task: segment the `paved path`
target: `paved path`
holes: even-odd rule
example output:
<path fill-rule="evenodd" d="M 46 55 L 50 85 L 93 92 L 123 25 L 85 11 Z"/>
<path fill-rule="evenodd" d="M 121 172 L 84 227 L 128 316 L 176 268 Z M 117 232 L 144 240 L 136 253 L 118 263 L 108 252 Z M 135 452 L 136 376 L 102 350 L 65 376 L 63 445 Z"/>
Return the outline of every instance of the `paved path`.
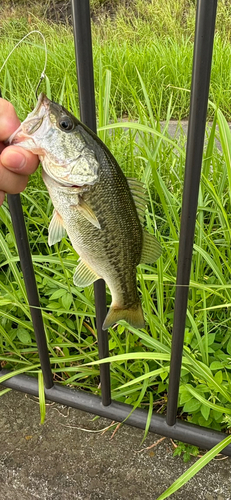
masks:
<path fill-rule="evenodd" d="M 40 426 L 39 408 L 38 401 L 33 397 L 11 391 L 0 398 L 0 426 L 1 430 L 0 451 L 0 500 L 103 500 L 156 500 L 163 491 L 189 467 L 180 457 L 173 458 L 171 441 L 165 438 L 157 447 L 141 452 L 137 452 L 143 447 L 150 446 L 161 437 L 150 433 L 142 446 L 143 431 L 123 425 L 111 440 L 112 431 L 105 433 L 95 432 L 108 426 L 111 422 L 102 418 L 92 421 L 92 415 L 51 403 L 47 403 L 47 414 L 45 424 Z M 185 486 L 175 494 L 171 496 L 171 500 L 231 500 L 231 458 L 211 463 Z"/>

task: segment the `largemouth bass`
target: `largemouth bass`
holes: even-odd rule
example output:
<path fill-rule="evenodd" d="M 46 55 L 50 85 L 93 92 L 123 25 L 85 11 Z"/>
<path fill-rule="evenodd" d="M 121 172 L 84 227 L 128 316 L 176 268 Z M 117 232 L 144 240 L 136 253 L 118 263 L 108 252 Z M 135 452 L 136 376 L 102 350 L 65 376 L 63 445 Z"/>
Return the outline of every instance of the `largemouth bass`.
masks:
<path fill-rule="evenodd" d="M 136 283 L 136 267 L 140 262 L 153 263 L 161 254 L 161 246 L 154 236 L 143 230 L 142 225 L 146 203 L 145 195 L 142 184 L 134 179 L 127 180 L 114 157 L 102 141 L 91 131 L 62 106 L 48 99 L 44 94 L 40 94 L 36 107 L 27 117 L 9 139 L 9 143 L 26 149 L 39 156 L 43 169 L 43 178 L 54 206 L 54 210 L 48 233 L 48 244 L 52 245 L 60 241 L 67 233 L 73 246 L 80 258 L 73 278 L 74 284 L 80 287 L 85 287 L 102 277 L 111 291 L 112 303 L 103 324 L 103 329 L 107 329 L 122 318 L 136 328 L 144 328 L 144 319 Z"/>

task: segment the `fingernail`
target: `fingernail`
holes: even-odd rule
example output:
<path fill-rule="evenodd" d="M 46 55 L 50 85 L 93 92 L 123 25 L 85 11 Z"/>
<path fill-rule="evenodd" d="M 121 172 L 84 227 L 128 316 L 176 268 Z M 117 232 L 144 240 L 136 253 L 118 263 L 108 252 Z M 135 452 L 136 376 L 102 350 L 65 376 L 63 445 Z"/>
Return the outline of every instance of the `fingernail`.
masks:
<path fill-rule="evenodd" d="M 26 163 L 26 159 L 24 155 L 18 152 L 8 151 L 10 152 L 5 152 L 5 149 L 3 154 L 2 152 L 2 156 L 1 161 L 3 165 L 9 169 L 14 170 L 20 170 L 24 167 Z"/>

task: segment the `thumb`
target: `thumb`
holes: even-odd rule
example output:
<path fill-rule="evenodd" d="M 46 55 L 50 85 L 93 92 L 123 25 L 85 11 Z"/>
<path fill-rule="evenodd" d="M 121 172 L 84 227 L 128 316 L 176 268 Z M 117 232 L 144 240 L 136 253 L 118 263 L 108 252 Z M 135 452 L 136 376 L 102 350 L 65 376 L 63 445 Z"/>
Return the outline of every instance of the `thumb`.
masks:
<path fill-rule="evenodd" d="M 16 173 L 19 173 L 23 175 L 29 175 L 33 173 L 36 169 L 39 163 L 38 156 L 22 148 L 14 146 L 8 146 L 2 151 L 1 156 L 1 164 L 6 168 Z"/>

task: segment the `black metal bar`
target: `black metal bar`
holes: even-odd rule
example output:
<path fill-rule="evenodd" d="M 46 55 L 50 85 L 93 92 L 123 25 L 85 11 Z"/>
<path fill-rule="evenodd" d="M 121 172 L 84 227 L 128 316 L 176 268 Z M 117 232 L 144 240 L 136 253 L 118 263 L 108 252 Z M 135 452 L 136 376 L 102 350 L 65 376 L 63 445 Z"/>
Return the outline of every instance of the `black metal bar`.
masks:
<path fill-rule="evenodd" d="M 95 104 L 94 81 L 93 65 L 92 48 L 89 0 L 72 0 L 72 9 L 73 25 L 75 45 L 76 63 L 78 79 L 78 85 L 80 112 L 81 121 L 96 133 L 96 119 Z M 103 280 L 98 280 L 94 285 L 97 331 L 98 338 L 99 358 L 101 359 L 109 356 L 108 339 L 108 333 L 102 330 L 102 325 L 106 315 L 106 295 L 105 284 Z M 102 402 L 105 406 L 110 405 L 111 400 L 110 383 L 110 367 L 109 363 L 100 366 L 100 373 L 102 397 Z"/>
<path fill-rule="evenodd" d="M 148 414 L 147 411 L 139 408 L 134 410 L 132 406 L 127 404 L 114 401 L 108 406 L 104 406 L 100 397 L 93 394 L 75 390 L 55 383 L 51 389 L 45 390 L 46 398 L 49 400 L 98 415 L 119 422 L 123 422 L 130 426 L 134 426 L 141 429 L 145 429 Z M 149 431 L 191 444 L 198 446 L 204 449 L 210 449 L 224 439 L 227 435 L 220 432 L 202 427 L 179 420 L 171 427 L 167 424 L 164 416 L 154 412 L 151 419 Z M 1 378 L 9 372 L 3 369 L 0 374 L 0 383 L 4 386 L 22 392 L 38 396 L 38 383 L 37 379 L 26 375 L 17 375 L 1 383 Z M 221 453 L 227 455 L 231 455 L 231 445 L 228 445 Z"/>
<path fill-rule="evenodd" d="M 40 308 L 39 298 L 37 288 L 28 240 L 23 214 L 20 197 L 17 193 L 16 195 L 8 195 L 8 202 L 14 231 L 20 259 L 21 266 L 25 283 L 30 309 L 39 355 L 44 379 L 44 383 L 47 389 L 51 388 L 53 385 L 53 379 L 50 365 L 43 320 Z"/>
<path fill-rule="evenodd" d="M 212 56 L 216 14 L 217 0 L 198 0 L 197 8 L 193 66 L 189 123 L 187 144 L 185 174 L 182 209 L 177 276 L 177 280 L 172 340 L 172 353 L 171 358 L 169 391 L 166 423 L 171 426 L 175 424 L 176 418 L 178 396 L 181 365 L 187 303 L 194 235 L 197 205 L 202 159 L 207 108 Z"/>
<path fill-rule="evenodd" d="M 96 133 L 97 131 L 96 118 L 95 103 L 94 80 L 93 64 L 92 45 L 91 31 L 90 10 L 89 0 L 72 0 L 72 8 L 73 26 L 75 46 L 76 65 L 78 81 L 79 103 L 81 121 Z"/>
<path fill-rule="evenodd" d="M 103 280 L 99 280 L 94 283 L 95 304 L 96 312 L 96 324 L 98 336 L 98 340 L 99 358 L 101 359 L 109 357 L 108 331 L 102 331 L 102 325 L 107 313 L 105 284 Z M 100 375 L 101 387 L 102 405 L 107 406 L 111 404 L 111 397 L 110 374 L 110 363 L 105 363 L 100 365 Z"/>

